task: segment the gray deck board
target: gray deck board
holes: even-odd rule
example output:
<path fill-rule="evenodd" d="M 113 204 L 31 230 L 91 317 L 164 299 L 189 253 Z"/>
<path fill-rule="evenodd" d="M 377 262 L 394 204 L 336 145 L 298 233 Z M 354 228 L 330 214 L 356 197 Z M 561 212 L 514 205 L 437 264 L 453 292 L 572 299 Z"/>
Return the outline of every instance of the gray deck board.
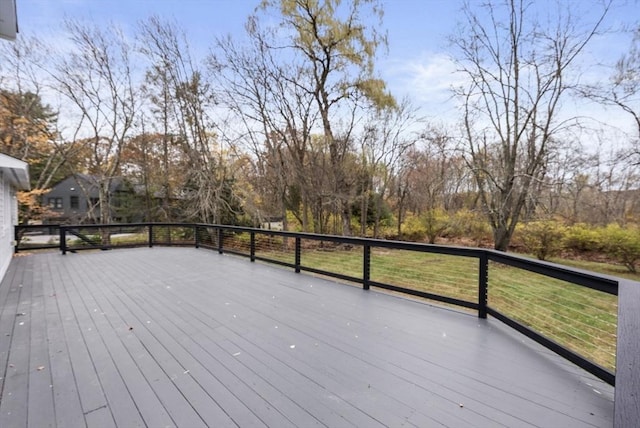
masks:
<path fill-rule="evenodd" d="M 493 319 L 480 320 L 473 315 L 375 291 L 369 291 L 202 249 L 156 248 L 70 254 L 43 253 L 14 258 L 0 289 L 0 426 L 105 427 L 163 426 L 196 427 L 545 427 L 611 427 L 613 416 L 613 389 Z"/>
<path fill-rule="evenodd" d="M 55 421 L 57 426 L 81 426 L 85 424 L 85 420 L 76 379 L 76 374 L 73 370 L 68 341 L 66 340 L 61 308 L 65 307 L 65 299 L 61 299 L 62 305 L 59 305 L 58 297 L 53 286 L 54 282 L 60 283 L 57 271 L 54 270 L 47 264 L 43 266 L 42 273 L 48 280 L 43 279 L 42 284 L 47 325 L 47 341 L 49 349 L 49 362 L 50 366 L 46 368 L 51 374 L 51 384 L 57 387 L 52 389 L 55 413 Z"/>
<path fill-rule="evenodd" d="M 82 334 L 89 350 L 100 348 L 100 352 L 91 353 L 92 360 L 95 365 L 104 367 L 106 374 L 98 372 L 103 382 L 119 377 L 123 380 L 127 390 L 147 426 L 171 426 L 176 425 L 166 408 L 150 385 L 143 371 L 145 361 L 139 360 L 146 356 L 144 352 L 137 354 L 131 352 L 130 348 L 135 340 L 134 336 L 128 329 L 126 324 L 115 325 L 110 323 L 106 315 L 106 308 L 102 308 L 95 300 L 88 290 L 92 283 L 100 284 L 100 268 L 96 265 L 96 277 L 86 278 L 80 275 L 83 271 L 75 266 L 70 271 L 71 282 L 70 293 L 73 293 L 73 300 L 78 323 L 82 326 Z M 135 419 L 135 413 L 130 407 L 129 411 Z M 114 387 L 120 387 L 119 381 Z M 95 411 L 94 407 L 86 411 Z M 112 411 L 115 417 L 118 412 Z M 115 398 L 113 393 L 109 398 Z"/>
<path fill-rule="evenodd" d="M 74 280 L 68 271 L 49 259 L 49 265 L 52 272 L 53 289 L 56 302 L 59 308 L 68 355 L 83 414 L 87 422 L 93 420 L 92 413 L 108 407 L 108 403 L 106 395 L 110 393 L 115 397 L 124 397 L 127 392 L 125 388 L 118 388 L 118 375 L 112 360 L 108 356 L 107 350 L 94 335 L 85 336 L 94 329 L 88 322 L 85 312 L 80 305 L 80 300 L 71 287 Z M 130 417 L 133 404 L 130 400 L 123 399 L 120 403 L 118 415 L 121 422 L 126 422 L 132 426 L 144 426 L 141 419 Z M 57 402 L 61 404 L 65 402 L 67 398 L 61 393 Z M 104 418 L 105 423 L 109 418 Z"/>
<path fill-rule="evenodd" d="M 51 372 L 47 333 L 47 322 L 45 310 L 45 301 L 43 288 L 37 285 L 43 283 L 43 271 L 39 269 L 33 269 L 31 272 L 32 278 L 25 278 L 25 282 L 31 283 L 31 304 L 29 309 L 30 331 L 30 356 L 29 363 L 28 408 L 36 408 L 40 411 L 29 413 L 28 426 L 35 427 L 51 427 L 55 426 L 54 398 L 51 386 L 53 384 Z"/>
<path fill-rule="evenodd" d="M 6 311 L 3 315 L 3 322 L 7 322 L 7 327 L 0 329 L 6 335 L 11 338 L 6 365 L 6 370 L 3 376 L 4 381 L 0 405 L 0 426 L 10 426 L 8 422 L 15 418 L 23 422 L 27 427 L 29 368 L 29 354 L 30 330 L 31 322 L 29 312 L 31 288 L 31 276 L 33 263 L 26 262 L 24 268 L 14 274 L 9 284 L 10 289 L 8 294 Z"/>

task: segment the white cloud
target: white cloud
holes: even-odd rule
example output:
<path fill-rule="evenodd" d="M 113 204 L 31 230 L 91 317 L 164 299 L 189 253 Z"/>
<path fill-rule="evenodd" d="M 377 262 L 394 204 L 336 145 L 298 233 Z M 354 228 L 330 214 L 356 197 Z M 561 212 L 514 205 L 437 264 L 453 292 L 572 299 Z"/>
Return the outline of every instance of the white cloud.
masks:
<path fill-rule="evenodd" d="M 408 60 L 392 60 L 387 69 L 387 80 L 392 91 L 400 96 L 408 95 L 419 104 L 441 104 L 449 101 L 452 95 L 451 88 L 458 85 L 462 82 L 462 76 L 456 72 L 456 65 L 448 54 L 441 53 L 423 53 L 416 57 Z"/>

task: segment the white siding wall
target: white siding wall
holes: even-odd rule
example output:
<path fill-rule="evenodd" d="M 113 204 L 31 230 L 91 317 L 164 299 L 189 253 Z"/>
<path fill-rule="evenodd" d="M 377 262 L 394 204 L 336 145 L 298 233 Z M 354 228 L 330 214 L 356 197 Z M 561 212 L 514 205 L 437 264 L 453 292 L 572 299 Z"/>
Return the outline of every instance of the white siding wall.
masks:
<path fill-rule="evenodd" d="M 17 217 L 16 208 L 16 203 L 12 187 L 0 170 L 0 278 L 2 278 L 8 267 L 12 257 L 13 251 L 12 240 L 13 242 L 13 225 L 16 224 Z"/>

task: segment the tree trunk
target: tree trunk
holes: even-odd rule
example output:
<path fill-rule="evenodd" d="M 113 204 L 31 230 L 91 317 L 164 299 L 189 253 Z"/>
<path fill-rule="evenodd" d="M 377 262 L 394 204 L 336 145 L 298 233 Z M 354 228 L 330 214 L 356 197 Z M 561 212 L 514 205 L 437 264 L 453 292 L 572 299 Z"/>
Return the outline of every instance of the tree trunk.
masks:
<path fill-rule="evenodd" d="M 500 225 L 494 229 L 493 233 L 494 239 L 494 247 L 496 250 L 506 252 L 508 248 L 512 235 L 507 227 Z"/>
<path fill-rule="evenodd" d="M 106 180 L 99 184 L 99 198 L 100 224 L 110 224 L 111 222 L 110 195 L 109 191 L 111 186 L 110 185 L 110 180 Z M 109 229 L 100 229 L 101 237 L 101 241 L 103 245 L 110 245 L 110 233 Z"/>
<path fill-rule="evenodd" d="M 366 236 L 367 224 L 368 198 L 369 200 L 369 191 L 362 191 L 362 197 L 360 210 L 361 210 L 360 214 L 361 230 L 361 236 Z"/>

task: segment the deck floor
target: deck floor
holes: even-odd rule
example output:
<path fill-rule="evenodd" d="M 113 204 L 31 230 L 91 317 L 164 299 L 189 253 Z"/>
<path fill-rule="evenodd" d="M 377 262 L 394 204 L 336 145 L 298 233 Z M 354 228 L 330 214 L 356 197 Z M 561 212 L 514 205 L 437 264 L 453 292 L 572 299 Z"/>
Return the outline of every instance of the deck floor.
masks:
<path fill-rule="evenodd" d="M 613 389 L 493 319 L 480 320 L 476 316 L 376 291 L 370 291 L 202 249 L 172 248 L 142 248 L 73 254 L 43 253 L 15 257 L 0 288 L 0 427 L 308 427 L 611 427 L 613 411 Z"/>

